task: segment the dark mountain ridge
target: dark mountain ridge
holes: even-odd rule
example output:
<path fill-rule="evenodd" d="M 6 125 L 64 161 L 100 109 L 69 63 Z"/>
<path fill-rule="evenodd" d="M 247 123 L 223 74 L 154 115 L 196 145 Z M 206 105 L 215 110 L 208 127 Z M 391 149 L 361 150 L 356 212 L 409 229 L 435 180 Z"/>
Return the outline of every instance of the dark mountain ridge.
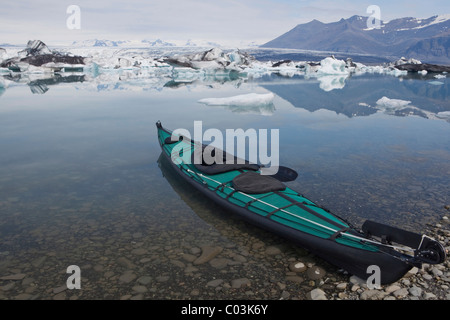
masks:
<path fill-rule="evenodd" d="M 420 19 L 409 17 L 392 20 L 385 23 L 380 21 L 380 28 L 368 28 L 368 17 L 354 15 L 349 18 L 330 23 L 323 23 L 317 20 L 313 20 L 307 23 L 298 25 L 289 31 L 273 40 L 261 46 L 267 48 L 283 48 L 365 54 L 377 55 L 393 59 L 397 59 L 403 56 L 423 60 L 430 63 L 437 63 L 450 65 L 450 15 L 443 15 L 435 16 L 425 19 Z"/>

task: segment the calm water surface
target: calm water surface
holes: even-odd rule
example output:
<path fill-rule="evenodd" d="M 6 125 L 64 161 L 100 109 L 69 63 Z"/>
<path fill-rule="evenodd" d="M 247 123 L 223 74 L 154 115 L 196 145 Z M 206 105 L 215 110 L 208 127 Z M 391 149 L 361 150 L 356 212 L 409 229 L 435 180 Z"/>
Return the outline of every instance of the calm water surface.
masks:
<path fill-rule="evenodd" d="M 161 153 L 156 136 L 155 122 L 160 119 L 165 127 L 193 129 L 194 120 L 202 120 L 204 131 L 208 128 L 263 128 L 280 130 L 280 163 L 298 171 L 299 178 L 289 186 L 358 225 L 368 218 L 416 231 L 424 230 L 426 223 L 435 223 L 449 212 L 443 207 L 449 205 L 450 149 L 450 123 L 443 119 L 433 119 L 439 112 L 450 111 L 450 80 L 404 78 L 376 75 L 365 75 L 325 82 L 299 76 L 288 78 L 273 75 L 247 81 L 197 82 L 174 86 L 154 86 L 151 81 L 145 83 L 121 81 L 104 83 L 87 81 L 46 85 L 45 94 L 33 94 L 37 88 L 16 84 L 2 91 L 0 102 L 0 277 L 13 275 L 17 280 L 0 280 L 0 298 L 70 299 L 180 299 L 199 298 L 278 299 L 283 296 L 301 298 L 309 284 L 286 282 L 286 264 L 301 259 L 324 265 L 333 277 L 337 270 L 277 237 L 248 225 L 233 217 L 178 181 L 159 159 Z M 211 107 L 198 103 L 198 99 L 268 92 L 276 94 L 273 105 L 247 109 L 240 107 Z M 82 271 L 82 290 L 65 290 L 68 265 L 79 265 Z M 376 101 L 382 97 L 412 101 L 407 110 L 376 109 Z M 192 264 L 204 245 L 221 248 L 216 263 Z M 232 284 L 235 279 L 248 279 L 250 285 L 235 289 Z M 270 255 L 266 249 L 275 246 L 281 251 L 277 255 Z"/>

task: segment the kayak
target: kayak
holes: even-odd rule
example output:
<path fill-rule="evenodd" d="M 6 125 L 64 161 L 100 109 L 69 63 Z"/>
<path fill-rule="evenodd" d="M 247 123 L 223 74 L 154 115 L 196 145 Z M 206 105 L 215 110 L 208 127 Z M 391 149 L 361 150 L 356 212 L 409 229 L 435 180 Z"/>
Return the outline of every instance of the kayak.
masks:
<path fill-rule="evenodd" d="M 293 242 L 332 264 L 364 280 L 375 280 L 380 284 L 392 283 L 403 277 L 412 267 L 421 267 L 422 263 L 439 264 L 446 260 L 446 251 L 440 243 L 430 237 L 369 220 L 365 221 L 360 230 L 349 222 L 319 205 L 287 186 L 285 182 L 292 181 L 297 175 L 294 170 L 280 166 L 281 171 L 274 175 L 261 174 L 263 166 L 245 161 L 236 161 L 232 163 L 221 161 L 210 164 L 203 162 L 193 161 L 197 153 L 202 154 L 206 146 L 181 135 L 174 134 L 158 121 L 156 124 L 159 143 L 162 149 L 162 156 L 166 158 L 178 176 L 202 194 L 224 208 L 251 223 L 272 232 Z"/>

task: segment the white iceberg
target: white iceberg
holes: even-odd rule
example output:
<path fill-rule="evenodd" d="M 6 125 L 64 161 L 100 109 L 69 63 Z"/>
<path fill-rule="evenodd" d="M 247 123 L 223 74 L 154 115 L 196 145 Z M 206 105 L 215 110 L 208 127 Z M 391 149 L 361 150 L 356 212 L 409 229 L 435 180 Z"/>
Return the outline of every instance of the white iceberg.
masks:
<path fill-rule="evenodd" d="M 377 106 L 385 108 L 394 109 L 403 108 L 407 106 L 412 102 L 410 101 L 403 100 L 397 99 L 391 99 L 385 96 L 381 97 L 376 103 L 377 103 Z"/>
<path fill-rule="evenodd" d="M 413 58 L 407 59 L 405 57 L 401 57 L 400 59 L 391 63 L 392 66 L 396 66 L 406 64 L 421 64 L 423 63 L 419 60 Z"/>
<path fill-rule="evenodd" d="M 444 112 L 440 112 L 436 114 L 436 116 L 438 119 L 442 119 L 447 121 L 450 122 L 450 111 L 442 111 Z"/>
<path fill-rule="evenodd" d="M 443 85 L 444 83 L 445 82 L 437 81 L 432 81 L 428 82 L 429 84 L 434 85 Z"/>
<path fill-rule="evenodd" d="M 254 58 L 249 55 L 238 50 L 230 53 L 226 53 L 221 49 L 216 47 L 209 50 L 192 54 L 178 55 L 168 58 L 162 60 L 176 68 L 181 67 L 187 67 L 195 69 L 208 70 L 231 70 L 242 71 L 244 67 L 250 64 L 254 61 Z"/>
<path fill-rule="evenodd" d="M 336 59 L 333 57 L 328 57 L 322 60 L 321 60 L 319 69 L 317 71 L 318 74 L 329 75 L 345 75 L 349 74 L 349 69 L 348 71 L 347 65 L 345 61 Z"/>
<path fill-rule="evenodd" d="M 251 107 L 255 106 L 268 105 L 273 103 L 274 95 L 273 93 L 262 94 L 250 93 L 251 94 L 246 94 L 229 97 L 221 98 L 209 98 L 201 99 L 197 102 L 204 104 L 212 106 L 236 106 Z"/>
<path fill-rule="evenodd" d="M 435 75 L 434 78 L 438 79 L 442 79 L 446 78 L 446 75 L 442 74 L 437 74 L 439 75 Z"/>

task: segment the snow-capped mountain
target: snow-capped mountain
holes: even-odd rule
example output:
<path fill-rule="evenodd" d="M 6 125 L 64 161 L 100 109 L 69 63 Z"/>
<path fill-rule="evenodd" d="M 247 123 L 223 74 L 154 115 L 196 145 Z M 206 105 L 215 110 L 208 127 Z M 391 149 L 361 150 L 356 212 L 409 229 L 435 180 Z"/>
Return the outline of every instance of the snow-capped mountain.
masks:
<path fill-rule="evenodd" d="M 188 39 L 187 41 L 179 40 L 169 41 L 165 41 L 161 39 L 151 40 L 146 39 L 142 40 L 109 40 L 89 39 L 91 40 L 75 41 L 72 44 L 73 47 L 125 47 L 129 48 L 148 47 L 172 47 L 176 46 L 181 47 L 221 47 L 221 45 L 217 43 L 206 40 L 198 40 Z"/>
<path fill-rule="evenodd" d="M 262 46 L 272 48 L 287 48 L 326 51 L 356 53 L 378 55 L 393 58 L 398 58 L 402 56 L 408 56 L 428 62 L 450 64 L 450 14 L 434 16 L 426 19 L 411 18 L 411 17 L 397 19 L 386 22 L 380 21 L 379 27 L 374 28 L 368 18 L 363 16 L 355 16 L 332 23 L 323 23 L 317 20 L 304 24 L 300 24 L 286 33 Z"/>
<path fill-rule="evenodd" d="M 79 47 L 155 47 L 172 46 L 176 45 L 173 43 L 167 42 L 160 39 L 152 40 L 109 40 L 89 39 L 91 40 L 75 41 L 72 44 L 72 46 Z"/>

